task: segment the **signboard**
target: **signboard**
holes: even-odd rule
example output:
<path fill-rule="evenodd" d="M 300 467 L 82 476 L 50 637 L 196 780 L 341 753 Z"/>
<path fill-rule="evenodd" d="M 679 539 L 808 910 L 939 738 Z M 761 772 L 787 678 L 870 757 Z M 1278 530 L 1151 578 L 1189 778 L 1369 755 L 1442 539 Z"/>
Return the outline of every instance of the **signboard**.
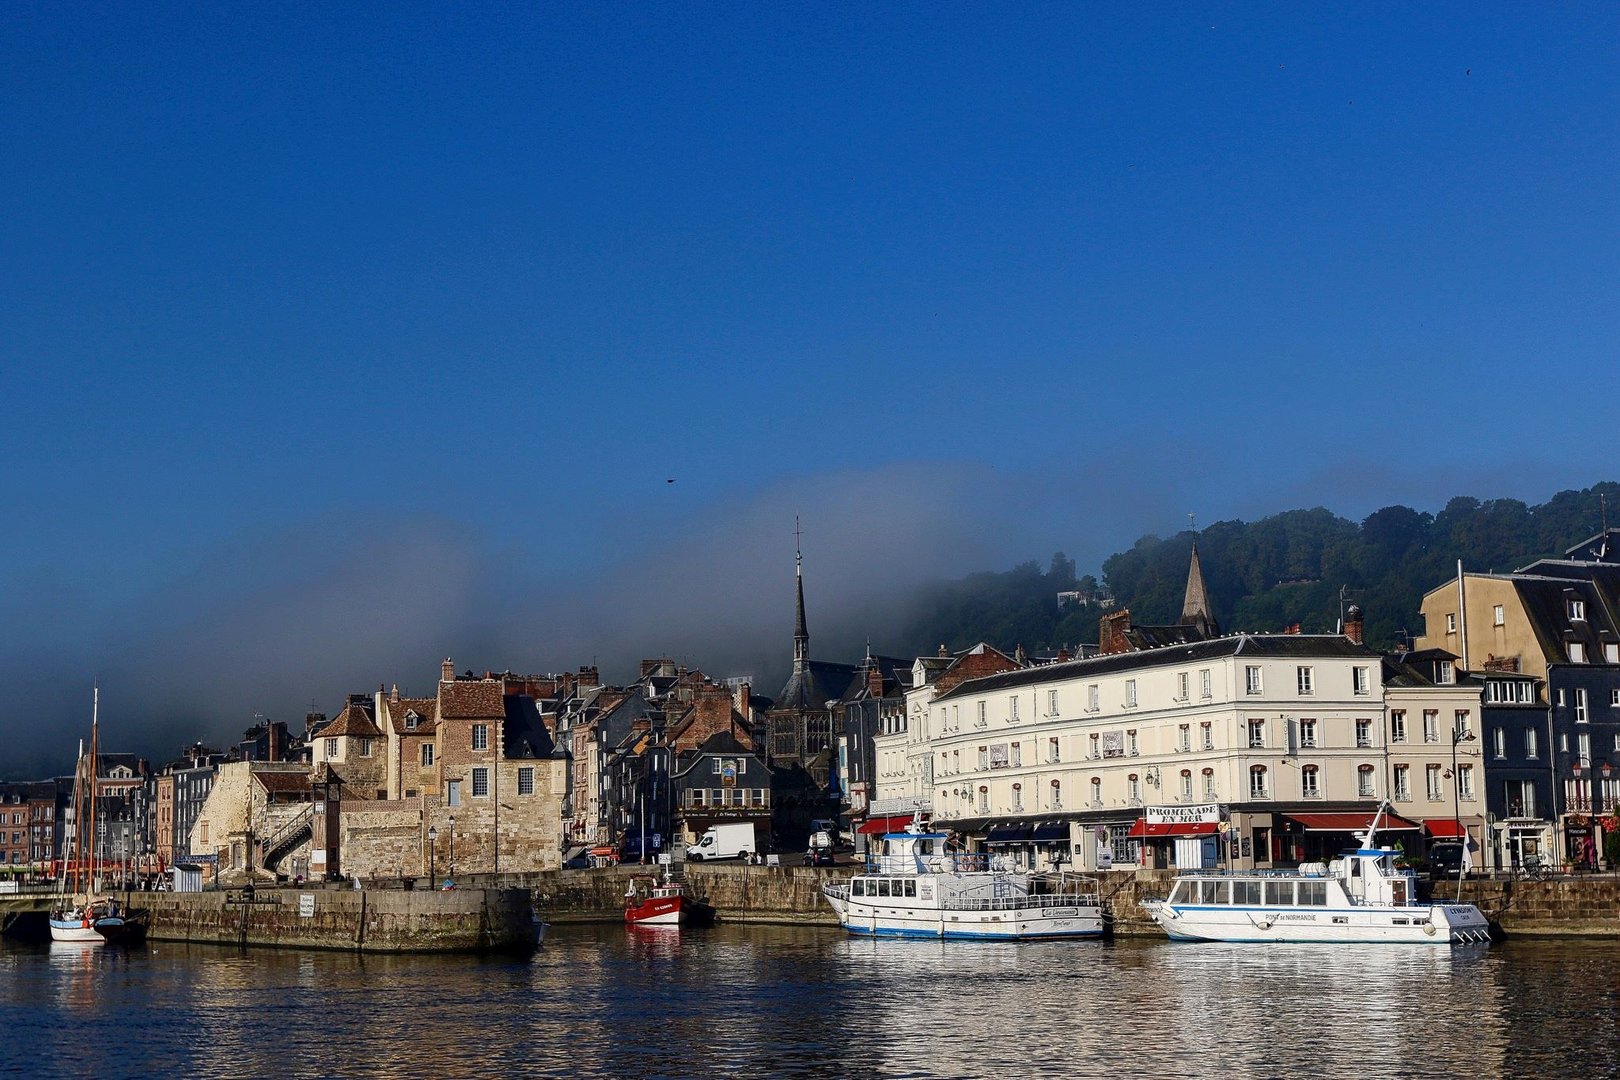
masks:
<path fill-rule="evenodd" d="M 1000 769 L 1008 767 L 1008 744 L 1003 743 L 999 744 L 991 744 L 988 748 L 988 761 L 991 769 Z"/>
<path fill-rule="evenodd" d="M 300 895 L 299 906 L 299 916 L 302 918 L 312 918 L 315 913 L 315 894 L 304 893 Z"/>
<path fill-rule="evenodd" d="M 1203 804 L 1191 806 L 1147 806 L 1144 811 L 1145 820 L 1149 823 L 1183 824 L 1190 823 L 1214 823 L 1220 820 L 1220 804 Z"/>
<path fill-rule="evenodd" d="M 1100 732 L 1101 757 L 1105 758 L 1124 757 L 1124 733 L 1120 730 Z"/>
<path fill-rule="evenodd" d="M 737 778 L 737 761 L 728 759 L 722 762 L 721 773 L 722 787 L 735 787 Z"/>

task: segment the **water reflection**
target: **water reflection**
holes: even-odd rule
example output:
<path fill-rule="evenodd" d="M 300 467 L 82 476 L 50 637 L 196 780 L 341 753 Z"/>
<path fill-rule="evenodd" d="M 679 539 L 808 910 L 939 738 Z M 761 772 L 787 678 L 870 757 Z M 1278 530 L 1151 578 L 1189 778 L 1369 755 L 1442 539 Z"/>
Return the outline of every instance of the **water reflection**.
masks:
<path fill-rule="evenodd" d="M 1237 1078 L 1289 1075 L 1454 1076 L 1614 1075 L 1613 1038 L 1620 1015 L 1620 944 L 1610 941 L 1516 941 L 1496 949 L 1300 946 L 1176 945 L 1155 941 L 1025 943 L 872 941 L 812 928 L 627 929 L 619 926 L 556 928 L 533 960 L 360 956 L 155 945 L 135 951 L 0 944 L 0 1070 L 36 1075 L 483 1075 L 512 1071 L 551 1076 L 832 1075 L 935 1076 L 1032 1075 L 1104 1070 L 1128 1077 L 1212 1073 Z"/>

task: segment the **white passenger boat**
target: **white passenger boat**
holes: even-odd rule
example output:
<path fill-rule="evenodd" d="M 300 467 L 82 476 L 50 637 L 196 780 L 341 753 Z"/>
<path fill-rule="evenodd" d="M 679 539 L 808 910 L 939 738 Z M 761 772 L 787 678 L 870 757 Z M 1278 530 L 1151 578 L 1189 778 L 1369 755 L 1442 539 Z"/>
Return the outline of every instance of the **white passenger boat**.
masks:
<path fill-rule="evenodd" d="M 947 851 L 947 833 L 926 832 L 915 819 L 904 832 L 883 835 L 881 854 L 869 861 L 867 872 L 853 877 L 848 883 L 823 885 L 824 895 L 850 933 L 879 936 L 998 940 L 1102 937 L 1105 926 L 1095 881 L 1060 876 L 1030 875 L 996 867 L 990 856 Z"/>
<path fill-rule="evenodd" d="M 1168 898 L 1143 902 L 1144 907 L 1173 940 L 1185 941 L 1449 944 L 1491 941 L 1490 924 L 1475 905 L 1464 903 L 1431 903 L 1418 900 L 1416 874 L 1396 866 L 1393 848 L 1373 846 L 1377 825 L 1386 808 L 1381 806 L 1357 848 L 1325 864 L 1304 864 L 1296 870 L 1262 871 L 1188 871 L 1177 878 Z"/>

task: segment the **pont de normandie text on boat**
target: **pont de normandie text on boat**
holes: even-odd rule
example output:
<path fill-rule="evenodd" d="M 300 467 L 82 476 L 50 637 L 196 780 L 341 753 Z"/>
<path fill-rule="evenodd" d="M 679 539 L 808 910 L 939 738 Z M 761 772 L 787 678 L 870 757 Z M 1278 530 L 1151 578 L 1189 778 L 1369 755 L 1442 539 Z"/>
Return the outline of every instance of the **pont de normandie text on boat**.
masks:
<path fill-rule="evenodd" d="M 1325 862 L 1354 843 L 1387 799 L 1380 834 L 1402 862 L 1440 878 L 1588 872 L 1612 866 L 1620 841 L 1620 542 L 1619 529 L 1512 573 L 1464 573 L 1436 584 L 1421 602 L 1425 632 L 1409 650 L 1381 654 L 1362 642 L 1362 612 L 1349 606 L 1337 634 L 1225 632 L 1212 611 L 1195 547 L 1179 622 L 1137 626 L 1127 611 L 1100 606 L 1099 645 L 1039 658 L 989 643 L 907 659 L 868 654 L 850 663 L 812 659 L 800 561 L 791 677 L 772 699 L 742 679 L 719 680 L 668 659 L 645 660 L 634 683 L 604 686 L 593 666 L 562 674 L 461 673 L 446 659 L 427 695 L 404 695 L 395 684 L 348 696 L 332 716 L 311 712 L 299 732 L 280 722 L 259 723 L 224 751 L 195 744 L 161 767 L 123 752 L 97 755 L 94 851 L 74 851 L 73 776 L 0 784 L 0 887 L 28 887 L 90 863 L 111 886 L 141 889 L 328 881 L 427 883 L 677 857 L 779 865 L 851 861 L 918 818 L 961 851 L 983 853 L 1016 870 L 1090 873 L 1127 867 L 1248 870 Z M 117 720 L 102 725 L 102 745 L 118 740 Z"/>

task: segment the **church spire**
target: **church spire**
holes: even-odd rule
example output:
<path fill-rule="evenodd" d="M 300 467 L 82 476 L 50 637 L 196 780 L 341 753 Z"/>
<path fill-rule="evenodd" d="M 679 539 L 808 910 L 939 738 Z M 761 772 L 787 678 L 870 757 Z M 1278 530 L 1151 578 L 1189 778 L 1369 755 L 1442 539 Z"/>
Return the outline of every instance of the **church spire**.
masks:
<path fill-rule="evenodd" d="M 796 604 L 796 626 L 794 638 L 794 664 L 797 671 L 808 661 L 809 636 L 806 623 L 802 574 L 802 551 L 800 545 L 801 532 L 797 516 L 795 522 L 796 570 L 797 599 Z"/>
<path fill-rule="evenodd" d="M 1179 623 L 1197 625 L 1206 638 L 1218 635 L 1219 627 L 1213 615 L 1195 541 L 1192 548 L 1189 572 L 1183 607 Z"/>

